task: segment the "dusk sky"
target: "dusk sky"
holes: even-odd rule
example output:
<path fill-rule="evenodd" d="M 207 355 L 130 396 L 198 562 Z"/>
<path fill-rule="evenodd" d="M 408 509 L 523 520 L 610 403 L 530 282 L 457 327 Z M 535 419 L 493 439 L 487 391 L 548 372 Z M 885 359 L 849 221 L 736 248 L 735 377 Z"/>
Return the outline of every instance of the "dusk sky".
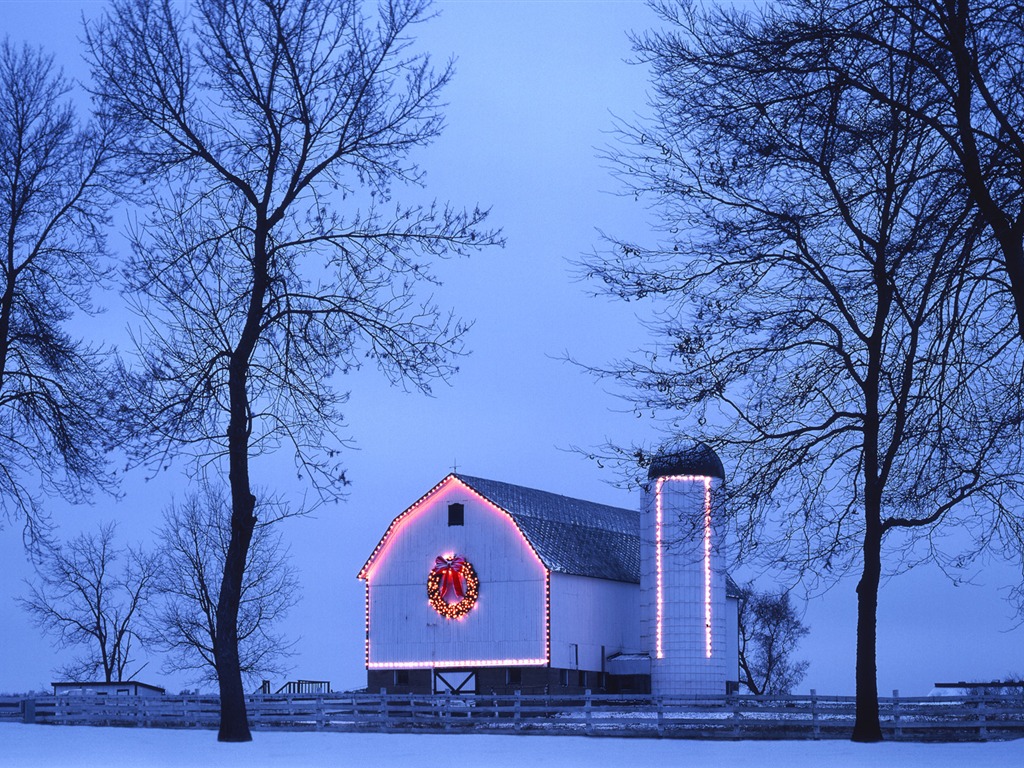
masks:
<path fill-rule="evenodd" d="M 430 196 L 461 206 L 492 207 L 492 224 L 503 228 L 508 246 L 439 265 L 444 284 L 434 297 L 474 323 L 460 373 L 428 397 L 395 389 L 371 366 L 335 381 L 351 397 L 343 412 L 355 447 L 344 459 L 352 490 L 344 502 L 282 524 L 302 586 L 301 601 L 281 626 L 296 643 L 291 679 L 329 680 L 336 691 L 363 686 L 363 586 L 355 576 L 390 521 L 456 466 L 460 472 L 635 509 L 640 497 L 612 487 L 618 477 L 570 449 L 611 443 L 658 443 L 657 421 L 636 418 L 610 388 L 563 361 L 566 355 L 597 366 L 626 355 L 649 342 L 642 321 L 648 308 L 589 296 L 592 287 L 576 278 L 570 261 L 600 245 L 599 230 L 640 241 L 652 230 L 653 216 L 642 204 L 622 195 L 598 156 L 616 117 L 646 114 L 647 71 L 630 63 L 629 36 L 658 22 L 642 1 L 440 0 L 439 17 L 417 28 L 419 46 L 441 61 L 455 56 L 457 75 L 447 91 L 447 128 L 441 139 L 418 155 Z M 1016 577 L 1012 569 L 994 562 L 979 565 L 974 585 L 955 587 L 930 565 L 882 584 L 879 613 L 879 692 L 926 695 L 935 681 L 993 679 L 1024 673 L 1023 634 L 1001 591 Z M 0 531 L 0 693 L 47 688 L 61 659 L 14 602 L 32 573 L 24 554 L 18 522 Z M 115 519 L 123 541 L 151 543 L 165 506 L 189 489 L 183 463 L 153 478 L 140 468 L 124 476 L 119 500 L 97 496 L 92 506 L 74 507 L 53 499 L 47 501 L 62 538 Z M 802 688 L 830 694 L 853 694 L 856 603 L 853 578 L 808 602 L 805 621 L 812 627 L 798 654 L 812 662 Z M 46 48 L 71 77 L 87 78 L 82 55 L 80 18 L 101 13 L 105 1 L 0 0 L 0 34 Z M 128 349 L 127 316 L 117 292 L 96 296 L 108 313 L 75 323 L 88 338 Z M 253 473 L 263 484 L 299 502 L 309 490 L 295 481 L 290 454 L 255 459 Z M 185 677 L 163 674 L 156 656 L 137 677 L 175 692 L 190 685 Z M 118 230 L 124 230 L 127 211 L 112 211 Z M 110 238 L 115 255 L 123 245 L 115 231 Z"/>

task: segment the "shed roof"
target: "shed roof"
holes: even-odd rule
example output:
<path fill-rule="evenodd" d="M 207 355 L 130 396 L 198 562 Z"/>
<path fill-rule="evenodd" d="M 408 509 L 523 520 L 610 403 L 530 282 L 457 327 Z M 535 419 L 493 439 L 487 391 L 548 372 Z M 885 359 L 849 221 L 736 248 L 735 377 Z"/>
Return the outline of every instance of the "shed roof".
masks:
<path fill-rule="evenodd" d="M 56 695 L 59 689 L 89 689 L 93 690 L 127 688 L 144 689 L 148 690 L 161 694 L 165 694 L 166 690 L 162 687 L 146 683 L 133 680 L 128 680 L 124 681 L 95 681 L 91 682 L 75 681 L 62 681 L 50 682 Z"/>

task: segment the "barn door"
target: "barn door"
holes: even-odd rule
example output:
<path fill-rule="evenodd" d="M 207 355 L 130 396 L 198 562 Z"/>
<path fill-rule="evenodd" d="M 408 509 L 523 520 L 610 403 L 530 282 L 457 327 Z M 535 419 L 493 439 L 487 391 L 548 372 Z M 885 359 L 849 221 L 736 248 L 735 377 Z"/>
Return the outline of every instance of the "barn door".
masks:
<path fill-rule="evenodd" d="M 476 672 L 471 670 L 434 670 L 434 693 L 451 694 L 477 694 Z"/>

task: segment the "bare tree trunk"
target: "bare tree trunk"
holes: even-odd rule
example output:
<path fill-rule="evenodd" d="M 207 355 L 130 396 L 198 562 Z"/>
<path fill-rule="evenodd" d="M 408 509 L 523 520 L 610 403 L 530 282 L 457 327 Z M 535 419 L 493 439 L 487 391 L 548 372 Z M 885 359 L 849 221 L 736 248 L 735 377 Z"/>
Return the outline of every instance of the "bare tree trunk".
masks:
<path fill-rule="evenodd" d="M 232 365 L 230 386 L 232 411 L 229 429 L 229 446 L 230 482 L 232 501 L 231 530 L 216 612 L 216 634 L 214 650 L 220 695 L 221 719 L 218 740 L 230 742 L 251 741 L 251 735 L 248 724 L 239 660 L 237 630 L 243 578 L 248 551 L 255 525 L 255 498 L 250 490 L 248 464 L 248 409 L 245 394 L 245 374 Z"/>
<path fill-rule="evenodd" d="M 231 482 L 233 494 L 231 534 L 217 608 L 215 655 L 220 695 L 221 718 L 218 741 L 242 742 L 251 740 L 241 676 L 237 640 L 237 622 L 246 557 L 255 523 L 253 513 L 256 498 L 250 493 L 247 498 L 234 492 L 237 483 L 236 474 L 232 471 Z M 247 458 L 243 453 L 243 463 L 247 465 Z M 232 456 L 232 469 L 236 463 Z"/>
<path fill-rule="evenodd" d="M 231 533 L 218 602 L 215 653 L 221 702 L 221 721 L 218 740 L 231 742 L 250 741 L 251 735 L 248 722 L 241 676 L 237 631 L 243 579 L 250 545 L 256 521 L 254 513 L 256 500 L 251 490 L 249 471 L 249 438 L 251 430 L 251 417 L 247 386 L 250 360 L 258 342 L 267 286 L 267 236 L 270 227 L 260 210 L 254 238 L 253 283 L 245 324 L 229 365 L 230 417 L 228 431 L 229 475 L 232 503 Z"/>
<path fill-rule="evenodd" d="M 881 568 L 881 528 L 877 506 L 868 503 L 867 515 L 868 521 L 863 546 L 863 572 L 857 587 L 858 610 L 855 683 L 856 689 L 855 722 L 851 740 L 861 742 L 877 742 L 882 740 L 879 715 L 876 654 L 877 634 L 877 610 Z"/>
<path fill-rule="evenodd" d="M 851 740 L 861 742 L 877 742 L 882 740 L 879 717 L 877 677 L 877 606 L 881 572 L 882 514 L 882 498 L 887 473 L 882 472 L 882 451 L 880 447 L 882 416 L 880 407 L 886 326 L 893 301 L 885 250 L 877 249 L 872 271 L 877 299 L 871 336 L 867 339 L 868 363 L 864 384 L 863 457 L 863 508 L 865 525 L 862 544 L 862 575 L 857 587 L 857 606 L 858 610 L 855 673 L 855 722 Z"/>
<path fill-rule="evenodd" d="M 741 658 L 740 664 L 743 680 L 741 681 L 749 690 L 751 694 L 759 696 L 763 694 L 763 692 L 757 683 L 745 659 Z"/>
<path fill-rule="evenodd" d="M 8 276 L 3 295 L 0 299 L 0 388 L 2 388 L 5 377 L 7 357 L 9 348 L 10 322 L 13 311 L 14 291 L 14 282 L 13 272 L 14 268 L 13 259 L 7 258 L 7 268 Z"/>

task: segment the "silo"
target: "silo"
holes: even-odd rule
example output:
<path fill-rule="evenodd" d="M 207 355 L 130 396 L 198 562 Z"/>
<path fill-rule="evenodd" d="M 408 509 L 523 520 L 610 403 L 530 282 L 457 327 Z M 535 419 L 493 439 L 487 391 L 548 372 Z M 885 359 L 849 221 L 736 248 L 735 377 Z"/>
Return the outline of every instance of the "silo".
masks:
<path fill-rule="evenodd" d="M 714 512 L 725 475 L 721 460 L 706 443 L 691 442 L 661 453 L 650 465 L 641 523 L 641 594 L 642 642 L 651 659 L 651 687 L 653 695 L 720 695 L 726 693 L 726 583 L 724 565 Z"/>

